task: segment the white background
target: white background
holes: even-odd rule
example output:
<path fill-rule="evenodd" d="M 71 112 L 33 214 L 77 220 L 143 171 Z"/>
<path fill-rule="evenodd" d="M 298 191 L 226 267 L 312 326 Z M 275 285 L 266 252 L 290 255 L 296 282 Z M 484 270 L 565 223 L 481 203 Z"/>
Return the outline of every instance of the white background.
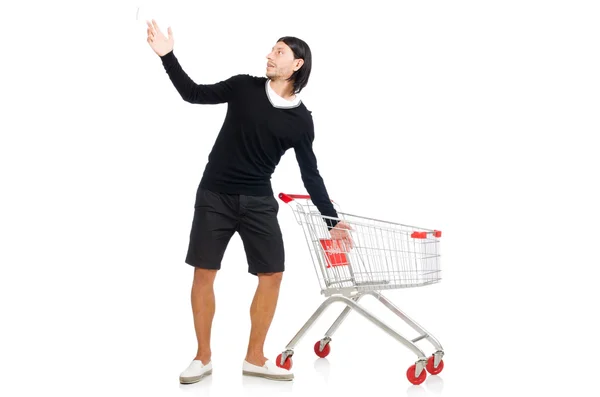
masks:
<path fill-rule="evenodd" d="M 0 8 L 4 31 L 1 56 L 0 227 L 0 394 L 5 396 L 64 395 L 261 395 L 334 395 L 401 395 L 487 396 L 559 394 L 597 396 L 598 289 L 598 143 L 600 98 L 599 11 L 595 1 L 560 1 L 282 2 L 221 0 L 217 2 L 131 2 L 15 2 Z M 227 107 L 186 104 L 171 84 L 158 58 L 146 42 L 145 21 L 135 19 L 138 5 L 166 32 L 167 22 L 174 30 L 175 52 L 185 71 L 198 83 L 213 83 L 238 73 L 264 75 L 265 57 L 279 36 L 295 35 L 310 43 L 314 59 L 310 81 L 302 96 L 316 123 L 315 153 L 330 196 L 348 212 L 442 230 L 443 283 L 429 287 L 388 292 L 387 296 L 439 339 L 446 353 L 444 371 L 418 387 L 409 384 L 404 373 L 417 357 L 377 328 L 354 313 L 334 337 L 330 357 L 317 361 L 312 349 L 342 306 L 331 307 L 295 349 L 293 384 L 241 378 L 241 367 L 249 331 L 249 306 L 257 281 L 247 273 L 243 248 L 237 235 L 232 239 L 216 282 L 217 305 L 213 344 L 214 376 L 196 385 L 180 386 L 177 378 L 196 352 L 189 298 L 193 269 L 184 263 L 197 186 Z M 265 353 L 273 360 L 322 301 L 304 237 L 289 208 L 282 202 L 279 217 L 286 244 L 287 270 Z M 284 156 L 272 180 L 275 193 L 305 193 L 292 151 Z M 403 327 L 367 297 L 364 306 L 402 332 Z M 429 355 L 431 348 L 424 340 L 420 345 Z"/>

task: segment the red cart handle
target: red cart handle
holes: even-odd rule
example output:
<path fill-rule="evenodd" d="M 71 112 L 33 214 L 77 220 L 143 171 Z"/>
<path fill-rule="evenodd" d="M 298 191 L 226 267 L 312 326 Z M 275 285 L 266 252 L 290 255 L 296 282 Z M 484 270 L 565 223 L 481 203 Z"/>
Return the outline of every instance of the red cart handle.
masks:
<path fill-rule="evenodd" d="M 432 231 L 434 232 L 418 232 L 416 231 L 411 234 L 411 237 L 414 238 L 423 239 L 427 238 L 427 235 L 428 233 L 433 234 L 434 237 L 439 238 L 441 237 L 442 232 L 437 230 Z"/>
<path fill-rule="evenodd" d="M 279 193 L 279 198 L 286 203 L 288 203 L 294 200 L 295 199 L 305 199 L 309 200 L 311 198 L 310 195 L 292 194 Z"/>

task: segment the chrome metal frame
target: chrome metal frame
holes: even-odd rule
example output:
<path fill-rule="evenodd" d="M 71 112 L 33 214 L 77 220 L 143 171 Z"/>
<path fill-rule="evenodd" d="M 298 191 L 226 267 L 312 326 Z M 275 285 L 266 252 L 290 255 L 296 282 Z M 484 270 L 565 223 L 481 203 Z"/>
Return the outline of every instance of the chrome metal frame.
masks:
<path fill-rule="evenodd" d="M 281 355 L 281 359 L 280 364 L 282 365 L 288 357 L 292 357 L 294 349 L 308 331 L 329 306 L 336 302 L 341 302 L 346 306 L 341 313 L 326 332 L 320 343 L 321 352 L 329 342 L 330 343 L 334 334 L 347 317 L 351 310 L 354 310 L 413 352 L 417 356 L 415 377 L 418 377 L 426 365 L 428 359 L 425 353 L 415 344 L 419 341 L 425 339 L 432 344 L 436 350 L 434 354 L 434 366 L 436 369 L 444 354 L 443 347 L 434 336 L 394 304 L 381 293 L 374 291 L 368 291 L 366 292 L 360 292 L 350 298 L 345 296 L 336 295 L 328 297 L 316 310 L 297 333 L 290 341 Z M 380 302 L 419 334 L 419 336 L 411 340 L 404 337 L 383 321 L 369 312 L 358 303 L 365 295 L 371 295 Z"/>

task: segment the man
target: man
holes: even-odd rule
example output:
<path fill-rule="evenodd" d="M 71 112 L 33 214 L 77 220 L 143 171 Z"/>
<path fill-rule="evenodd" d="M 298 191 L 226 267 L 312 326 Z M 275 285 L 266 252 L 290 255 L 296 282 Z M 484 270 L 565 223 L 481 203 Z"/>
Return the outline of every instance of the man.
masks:
<path fill-rule="evenodd" d="M 227 245 L 233 234 L 239 232 L 247 257 L 249 272 L 258 277 L 258 286 L 250 308 L 251 329 L 247 352 L 242 366 L 243 374 L 279 380 L 293 380 L 291 371 L 279 367 L 264 356 L 263 347 L 276 307 L 284 266 L 284 245 L 277 218 L 279 204 L 273 194 L 270 179 L 283 154 L 289 149 L 294 149 L 301 172 L 303 182 L 313 202 L 322 215 L 337 218 L 337 214 L 332 204 L 318 170 L 312 147 L 314 128 L 311 114 L 297 95 L 307 84 L 311 69 L 311 51 L 303 40 L 292 37 L 280 38 L 267 56 L 266 77 L 254 77 L 247 75 L 237 75 L 215 84 L 196 84 L 183 70 L 173 52 L 174 40 L 170 26 L 166 38 L 155 21 L 148 23 L 148 43 L 161 60 L 165 70 L 177 91 L 186 102 L 197 104 L 229 104 L 225 120 L 212 149 L 202 178 L 198 187 L 186 263 L 195 267 L 191 298 L 194 322 L 198 345 L 197 354 L 188 367 L 180 376 L 180 383 L 193 383 L 212 373 L 210 338 L 215 306 L 213 284 Z M 331 219 L 323 218 L 332 238 L 350 241 L 348 224 Z"/>

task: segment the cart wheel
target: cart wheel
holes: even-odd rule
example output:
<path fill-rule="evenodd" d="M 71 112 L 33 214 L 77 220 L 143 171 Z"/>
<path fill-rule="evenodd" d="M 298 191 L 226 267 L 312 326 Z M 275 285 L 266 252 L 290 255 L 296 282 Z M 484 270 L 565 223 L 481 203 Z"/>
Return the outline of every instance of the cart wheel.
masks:
<path fill-rule="evenodd" d="M 290 370 L 293 364 L 291 356 L 288 356 L 282 366 L 281 362 L 282 354 L 279 354 L 276 359 L 276 364 L 277 366 L 285 369 Z"/>
<path fill-rule="evenodd" d="M 320 349 L 320 345 L 321 341 L 317 341 L 314 346 L 314 350 L 317 356 L 321 358 L 324 358 L 329 355 L 330 351 L 330 343 L 327 343 L 324 347 L 322 351 Z"/>
<path fill-rule="evenodd" d="M 409 367 L 406 374 L 408 379 L 412 384 L 417 385 L 422 384 L 425 380 L 427 375 L 427 371 L 425 370 L 421 371 L 421 373 L 418 378 L 415 375 L 416 366 L 414 363 L 413 365 Z"/>
<path fill-rule="evenodd" d="M 440 361 L 437 368 L 434 368 L 434 355 L 430 356 L 427 363 L 426 368 L 429 373 L 433 375 L 437 375 L 438 374 L 443 370 L 444 364 L 443 360 L 440 360 Z"/>

